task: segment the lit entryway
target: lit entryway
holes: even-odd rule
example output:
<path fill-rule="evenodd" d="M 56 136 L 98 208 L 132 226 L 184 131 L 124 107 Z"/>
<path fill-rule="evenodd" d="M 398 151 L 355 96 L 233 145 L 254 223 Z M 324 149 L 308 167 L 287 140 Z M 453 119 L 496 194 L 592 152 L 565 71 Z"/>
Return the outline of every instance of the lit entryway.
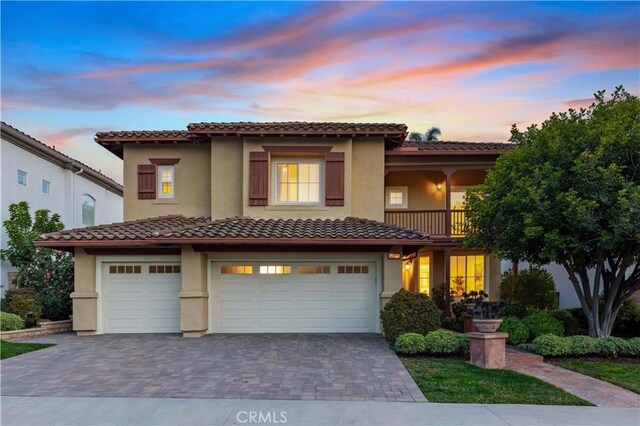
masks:
<path fill-rule="evenodd" d="M 181 267 L 178 263 L 155 262 L 157 263 L 103 263 L 102 297 L 103 301 L 103 333 L 180 333 L 180 306 L 178 294 L 181 288 Z"/>
<path fill-rule="evenodd" d="M 325 262 L 289 262 L 285 261 L 251 262 L 234 261 L 230 262 L 212 262 L 211 267 L 211 314 L 212 322 L 210 331 L 218 333 L 295 332 L 309 333 L 328 332 L 377 332 L 378 310 L 376 284 L 376 262 L 329 263 Z"/>

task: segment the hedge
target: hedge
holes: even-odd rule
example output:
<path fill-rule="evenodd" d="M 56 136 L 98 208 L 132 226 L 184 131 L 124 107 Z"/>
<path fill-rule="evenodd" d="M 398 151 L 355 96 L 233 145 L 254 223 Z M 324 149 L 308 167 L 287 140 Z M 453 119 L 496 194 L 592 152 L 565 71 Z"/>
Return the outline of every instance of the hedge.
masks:
<path fill-rule="evenodd" d="M 612 357 L 623 356 L 640 358 L 640 338 L 634 338 L 627 340 L 617 337 L 595 338 L 588 336 L 575 336 L 561 337 L 551 334 L 546 334 L 535 338 L 529 347 L 534 352 L 540 355 L 547 356 L 563 356 L 576 357 L 589 356 Z"/>

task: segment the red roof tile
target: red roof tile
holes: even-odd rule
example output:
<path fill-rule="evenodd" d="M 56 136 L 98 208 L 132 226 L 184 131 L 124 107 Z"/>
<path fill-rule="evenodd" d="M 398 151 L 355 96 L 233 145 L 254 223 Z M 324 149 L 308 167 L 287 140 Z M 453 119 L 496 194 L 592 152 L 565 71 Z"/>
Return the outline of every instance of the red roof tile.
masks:
<path fill-rule="evenodd" d="M 454 141 L 436 141 L 432 142 L 422 141 L 405 141 L 401 146 L 400 150 L 407 148 L 415 148 L 421 151 L 485 151 L 508 150 L 513 148 L 514 144 L 510 143 L 492 142 L 476 142 Z"/>
<path fill-rule="evenodd" d="M 389 123 L 356 123 L 334 122 L 203 122 L 199 123 L 192 123 L 187 126 L 190 132 L 200 132 L 216 134 L 293 134 L 297 135 L 304 134 L 358 135 L 399 136 L 403 137 L 407 130 L 407 126 L 403 124 Z"/>

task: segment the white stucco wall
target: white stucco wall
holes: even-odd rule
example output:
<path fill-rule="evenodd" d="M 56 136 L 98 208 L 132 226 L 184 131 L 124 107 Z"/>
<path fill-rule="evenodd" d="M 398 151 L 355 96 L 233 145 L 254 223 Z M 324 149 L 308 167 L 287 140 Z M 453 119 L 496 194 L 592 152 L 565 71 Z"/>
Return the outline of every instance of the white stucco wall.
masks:
<path fill-rule="evenodd" d="M 121 221 L 123 216 L 123 206 L 122 197 L 91 181 L 83 178 L 81 173 L 75 177 L 75 192 L 73 188 L 74 176 L 73 172 L 36 155 L 4 139 L 0 139 L 0 223 L 8 218 L 8 209 L 10 204 L 22 201 L 28 201 L 32 213 L 39 209 L 47 209 L 52 212 L 60 214 L 66 228 L 82 227 L 82 194 L 88 194 L 96 200 L 95 211 L 95 225 Z M 3 296 L 8 284 L 7 272 L 12 270 L 8 262 L 2 261 L 0 265 L 0 292 Z M 27 172 L 27 187 L 17 183 L 17 169 Z M 50 194 L 42 193 L 42 180 L 48 180 L 51 184 Z M 6 234 L 2 226 L 1 239 L 1 248 L 6 249 Z"/>

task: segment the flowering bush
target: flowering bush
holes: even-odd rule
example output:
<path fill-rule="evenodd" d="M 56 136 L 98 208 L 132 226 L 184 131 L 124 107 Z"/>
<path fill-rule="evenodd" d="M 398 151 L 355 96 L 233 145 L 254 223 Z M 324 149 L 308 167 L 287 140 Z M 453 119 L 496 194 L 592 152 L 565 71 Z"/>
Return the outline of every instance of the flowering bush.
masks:
<path fill-rule="evenodd" d="M 36 299 L 43 309 L 42 317 L 53 320 L 67 319 L 72 312 L 72 305 L 70 295 L 73 290 L 74 268 L 73 257 L 67 253 L 50 249 L 37 248 L 31 263 L 21 267 L 15 281 L 16 286 L 29 289 L 35 294 Z"/>

